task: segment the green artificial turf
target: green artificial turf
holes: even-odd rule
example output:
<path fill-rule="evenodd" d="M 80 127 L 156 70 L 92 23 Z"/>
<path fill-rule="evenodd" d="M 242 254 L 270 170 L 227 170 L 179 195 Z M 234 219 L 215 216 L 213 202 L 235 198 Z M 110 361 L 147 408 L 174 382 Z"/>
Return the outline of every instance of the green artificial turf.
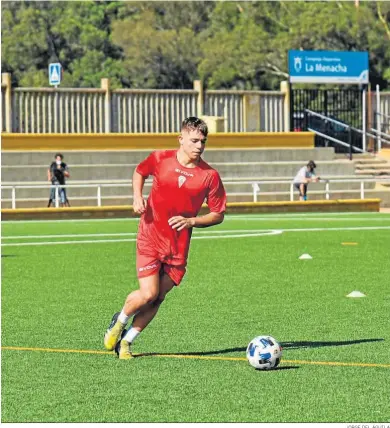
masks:
<path fill-rule="evenodd" d="M 135 241 L 119 243 L 119 239 L 135 239 L 137 221 L 5 222 L 2 226 L 3 244 L 68 241 L 70 245 L 2 246 L 2 422 L 366 422 L 390 421 L 390 216 L 383 214 L 322 214 L 301 216 L 296 215 L 227 217 L 223 224 L 207 230 L 197 230 L 192 241 L 187 274 L 181 285 L 170 293 L 153 322 L 139 337 L 133 347 L 134 352 L 151 354 L 124 361 L 105 353 L 74 353 L 7 349 L 7 347 L 103 351 L 103 335 L 114 312 L 120 310 L 128 293 L 137 288 L 135 265 Z M 244 360 L 246 347 L 251 339 L 262 334 L 273 336 L 282 343 L 284 351 L 280 370 L 256 371 Z M 261 230 L 283 230 L 273 235 L 212 239 L 217 236 L 249 234 Z M 364 292 L 365 298 L 346 298 L 354 290 Z M 62 235 L 89 235 L 93 234 L 120 234 L 108 236 L 66 237 Z M 303 253 L 311 254 L 313 260 L 298 260 Z M 305 229 L 338 228 L 342 230 L 314 231 Z M 95 242 L 104 239 L 118 242 Z"/>

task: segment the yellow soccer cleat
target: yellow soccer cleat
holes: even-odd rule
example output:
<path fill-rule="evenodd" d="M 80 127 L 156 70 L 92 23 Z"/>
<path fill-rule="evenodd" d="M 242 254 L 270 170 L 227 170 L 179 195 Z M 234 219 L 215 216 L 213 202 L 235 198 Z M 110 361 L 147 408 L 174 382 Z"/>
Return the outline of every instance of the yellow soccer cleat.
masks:
<path fill-rule="evenodd" d="M 131 351 L 131 344 L 125 340 L 123 338 L 119 343 L 116 349 L 118 357 L 123 360 L 128 360 L 134 358 Z"/>
<path fill-rule="evenodd" d="M 118 321 L 118 317 L 120 313 L 119 312 L 113 315 L 113 317 L 109 327 L 105 334 L 104 339 L 104 345 L 106 349 L 111 351 L 115 349 L 115 347 L 121 338 L 122 333 L 125 329 L 125 325 Z"/>

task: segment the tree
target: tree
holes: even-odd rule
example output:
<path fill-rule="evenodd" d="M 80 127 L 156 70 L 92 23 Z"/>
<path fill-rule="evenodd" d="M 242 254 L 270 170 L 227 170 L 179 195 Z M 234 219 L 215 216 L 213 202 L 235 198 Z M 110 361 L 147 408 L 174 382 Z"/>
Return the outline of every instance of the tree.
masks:
<path fill-rule="evenodd" d="M 287 79 L 287 53 L 288 49 L 370 51 L 370 79 L 372 84 L 380 84 L 383 89 L 390 86 L 390 2 L 361 2 L 356 8 L 354 2 L 340 1 L 279 1 L 226 2 L 178 1 L 153 2 L 93 1 L 2 1 L 2 69 L 12 73 L 14 84 L 26 86 L 46 86 L 48 63 L 59 61 L 64 66 L 63 86 L 100 86 L 101 77 L 109 77 L 114 87 L 160 88 L 192 88 L 193 80 L 202 78 L 207 88 L 278 89 L 281 81 Z"/>
<path fill-rule="evenodd" d="M 22 85 L 33 85 L 46 86 L 48 79 L 48 63 L 60 61 L 64 70 L 64 78 L 62 86 L 100 86 L 100 76 L 112 78 L 114 83 L 121 85 L 120 49 L 112 44 L 109 39 L 111 20 L 115 15 L 119 6 L 118 2 L 95 2 L 91 1 L 75 2 L 65 2 L 61 1 L 51 2 L 30 2 L 24 1 L 19 3 L 13 2 L 2 2 L 2 12 L 3 70 L 11 72 L 15 83 Z"/>
<path fill-rule="evenodd" d="M 201 32 L 207 26 L 208 12 L 215 6 L 210 2 L 155 2 L 151 3 L 141 2 L 127 5 L 127 18 L 113 22 L 112 41 L 121 47 L 125 58 L 124 63 L 131 87 L 150 88 L 192 88 L 194 80 L 198 77 L 197 66 L 201 59 Z M 126 13 L 122 9 L 122 15 Z"/>
<path fill-rule="evenodd" d="M 370 51 L 370 77 L 373 84 L 380 83 L 382 87 L 389 86 L 388 71 L 390 55 L 389 30 L 389 5 L 371 2 L 362 2 L 357 9 L 353 2 L 285 2 L 219 3 L 211 17 L 211 32 L 203 51 L 203 59 L 199 66 L 200 74 L 210 87 L 239 87 L 243 85 L 248 88 L 277 89 L 279 80 L 287 78 L 287 49 L 318 50 L 349 50 Z M 231 57 L 226 59 L 229 52 Z"/>

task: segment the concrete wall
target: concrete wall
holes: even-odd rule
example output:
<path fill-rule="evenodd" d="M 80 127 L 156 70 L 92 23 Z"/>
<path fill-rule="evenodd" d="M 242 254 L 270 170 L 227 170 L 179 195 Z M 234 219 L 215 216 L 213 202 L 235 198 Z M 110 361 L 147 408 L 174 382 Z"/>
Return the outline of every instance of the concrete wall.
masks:
<path fill-rule="evenodd" d="M 211 165 L 217 169 L 223 179 L 248 177 L 294 177 L 297 172 L 306 162 L 294 161 L 296 162 L 257 162 L 235 163 L 211 163 Z M 69 185 L 73 181 L 84 181 L 88 180 L 92 181 L 113 180 L 131 180 L 132 176 L 137 164 L 135 163 L 126 165 L 116 164 L 76 165 L 70 167 L 71 180 L 69 180 Z M 22 166 L 2 166 L 2 177 L 3 183 L 28 182 L 46 181 L 48 165 L 26 167 Z M 322 162 L 317 162 L 318 175 L 329 176 L 352 175 L 354 172 L 354 165 L 347 162 L 327 161 Z"/>
<path fill-rule="evenodd" d="M 306 162 L 311 159 L 318 161 L 325 161 L 334 160 L 335 157 L 333 148 L 304 148 L 284 149 L 278 148 L 258 149 L 254 148 L 213 149 L 208 146 L 202 157 L 208 162 L 250 162 L 299 161 Z M 69 166 L 93 164 L 133 164 L 138 163 L 144 159 L 151 153 L 151 149 L 143 150 L 99 151 L 60 151 L 64 155 L 64 159 Z M 54 160 L 54 156 L 57 151 L 6 151 L 2 152 L 2 166 L 33 165 L 47 166 Z"/>
<path fill-rule="evenodd" d="M 210 149 L 205 152 L 205 159 L 219 171 L 225 182 L 230 179 L 238 181 L 291 180 L 301 166 L 306 164 L 309 159 L 314 159 L 318 165 L 318 174 L 325 178 L 355 177 L 353 162 L 343 159 L 335 159 L 333 148 L 255 149 L 236 149 Z M 130 182 L 135 166 L 149 154 L 150 150 L 106 151 L 64 151 L 65 159 L 70 168 L 71 178 L 67 184 L 80 184 L 102 182 L 113 180 Z M 46 180 L 48 165 L 53 159 L 54 151 L 5 151 L 2 155 L 2 185 L 33 184 L 42 184 L 48 187 L 44 189 L 17 189 L 17 207 L 46 207 L 50 191 L 49 184 Z M 132 194 L 130 184 L 125 187 L 101 187 L 102 206 L 132 204 Z M 269 201 L 290 200 L 290 183 L 269 183 L 260 185 L 259 200 Z M 68 188 L 68 197 L 72 206 L 86 206 L 97 205 L 97 187 L 93 188 Z M 360 197 L 360 183 L 331 183 L 331 198 L 353 198 Z M 251 201 L 253 192 L 251 184 L 225 184 L 229 201 Z M 325 183 L 312 183 L 309 187 L 310 199 L 324 199 Z M 11 189 L 2 189 L 2 203 L 4 208 L 11 207 Z M 367 183 L 364 187 L 368 190 L 373 190 L 375 183 Z M 146 181 L 145 194 L 149 192 L 151 180 Z M 386 192 L 382 191 L 385 203 L 388 198 Z M 263 192 L 275 192 L 269 196 Z"/>

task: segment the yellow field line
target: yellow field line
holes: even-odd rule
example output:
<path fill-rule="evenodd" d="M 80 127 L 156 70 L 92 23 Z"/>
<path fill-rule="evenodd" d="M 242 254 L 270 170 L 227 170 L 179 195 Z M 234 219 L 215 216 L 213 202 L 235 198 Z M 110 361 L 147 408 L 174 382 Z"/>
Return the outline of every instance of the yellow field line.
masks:
<path fill-rule="evenodd" d="M 345 362 L 310 361 L 306 360 L 289 360 L 283 359 L 281 362 L 289 364 L 298 364 L 321 365 L 337 366 L 358 367 L 371 367 L 390 368 L 390 364 L 363 363 Z M 93 354 L 113 355 L 113 352 L 106 351 L 88 350 L 55 349 L 51 348 L 37 348 L 21 347 L 5 346 L 0 348 L 3 350 L 30 351 L 52 352 L 57 353 L 70 353 Z M 149 356 L 167 358 L 192 359 L 216 360 L 231 361 L 247 361 L 246 357 L 230 357 L 212 356 L 192 355 L 170 354 L 152 354 L 143 353 L 139 354 L 134 354 L 135 357 L 140 356 Z"/>
<path fill-rule="evenodd" d="M 95 354 L 101 354 L 112 355 L 112 352 L 105 351 L 89 350 L 78 350 L 64 349 L 42 348 L 19 347 L 11 346 L 3 346 L 2 345 L 1 350 L 6 350 L 27 351 L 35 351 L 61 353 L 74 353 Z"/>

